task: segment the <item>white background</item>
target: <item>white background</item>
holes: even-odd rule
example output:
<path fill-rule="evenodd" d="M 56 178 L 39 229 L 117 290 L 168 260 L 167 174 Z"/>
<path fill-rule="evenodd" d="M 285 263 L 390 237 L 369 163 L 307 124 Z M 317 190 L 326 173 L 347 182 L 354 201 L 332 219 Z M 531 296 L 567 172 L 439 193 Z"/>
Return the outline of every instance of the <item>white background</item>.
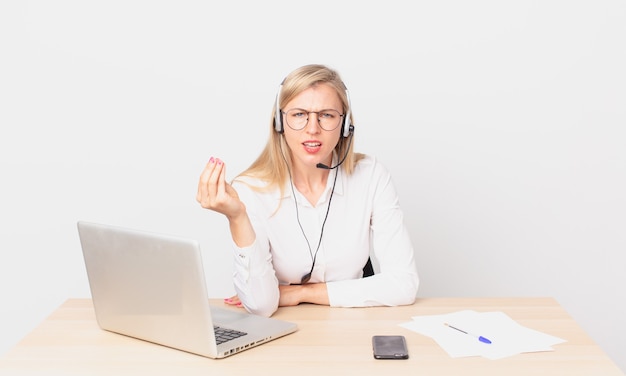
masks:
<path fill-rule="evenodd" d="M 196 181 L 209 156 L 225 159 L 230 179 L 254 160 L 267 139 L 271 109 L 278 84 L 290 70 L 307 63 L 323 63 L 339 70 L 350 90 L 356 127 L 355 148 L 378 157 L 392 172 L 415 246 L 421 281 L 419 296 L 554 296 L 621 368 L 626 370 L 626 302 L 624 298 L 626 238 L 626 4 L 622 1 L 377 1 L 316 1 L 301 5 L 293 1 L 3 1 L 0 5 L 0 307 L 0 354 L 8 350 L 67 298 L 90 296 L 76 229 L 77 219 L 107 223 L 195 238 L 202 243 L 212 298 L 232 294 L 228 225 L 221 215 L 201 209 L 195 201 Z"/>

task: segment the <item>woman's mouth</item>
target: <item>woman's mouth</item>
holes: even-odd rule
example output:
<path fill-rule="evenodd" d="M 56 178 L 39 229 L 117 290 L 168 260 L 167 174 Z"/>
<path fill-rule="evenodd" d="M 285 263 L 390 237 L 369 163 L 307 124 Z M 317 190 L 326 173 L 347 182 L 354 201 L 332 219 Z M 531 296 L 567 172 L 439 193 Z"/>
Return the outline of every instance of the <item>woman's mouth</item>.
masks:
<path fill-rule="evenodd" d="M 315 153 L 319 151 L 321 147 L 322 144 L 320 142 L 312 141 L 306 141 L 308 142 L 303 142 L 302 145 L 303 145 L 305 150 L 309 153 Z"/>

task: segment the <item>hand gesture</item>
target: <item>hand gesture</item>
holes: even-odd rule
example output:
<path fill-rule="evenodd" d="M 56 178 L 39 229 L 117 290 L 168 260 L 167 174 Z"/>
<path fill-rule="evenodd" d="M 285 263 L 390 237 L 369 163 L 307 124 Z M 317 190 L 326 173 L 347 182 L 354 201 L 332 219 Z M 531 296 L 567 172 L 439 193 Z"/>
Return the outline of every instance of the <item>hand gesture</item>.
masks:
<path fill-rule="evenodd" d="M 216 211 L 225 215 L 230 219 L 235 217 L 246 210 L 236 191 L 231 185 L 227 183 L 225 177 L 226 170 L 224 162 L 217 158 L 211 157 L 200 177 L 196 199 L 201 205 L 204 208 Z"/>

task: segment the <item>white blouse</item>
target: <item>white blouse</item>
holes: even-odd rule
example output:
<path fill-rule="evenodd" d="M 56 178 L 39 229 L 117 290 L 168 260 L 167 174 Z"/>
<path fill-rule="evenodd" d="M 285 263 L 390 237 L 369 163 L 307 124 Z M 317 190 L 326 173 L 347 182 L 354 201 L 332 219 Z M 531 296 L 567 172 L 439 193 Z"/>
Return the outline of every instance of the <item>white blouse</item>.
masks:
<path fill-rule="evenodd" d="M 388 170 L 369 155 L 358 162 L 353 174 L 349 176 L 340 168 L 332 170 L 328 178 L 326 189 L 314 207 L 294 186 L 295 201 L 290 182 L 286 185 L 283 198 L 278 190 L 270 192 L 256 192 L 243 182 L 262 187 L 262 182 L 248 178 L 238 178 L 233 184 L 246 208 L 256 234 L 255 243 L 241 249 L 233 243 L 235 259 L 234 282 L 235 289 L 244 306 L 249 312 L 266 316 L 272 315 L 278 307 L 279 297 L 278 284 L 299 284 L 302 277 L 310 271 L 330 199 L 331 203 L 310 282 L 326 282 L 330 305 L 337 307 L 387 306 L 412 304 L 415 300 L 419 282 L 413 248 L 405 225 L 396 190 Z M 380 271 L 372 277 L 362 278 L 362 270 L 370 255 L 370 249 L 378 263 Z M 332 194 L 335 176 L 339 174 Z"/>

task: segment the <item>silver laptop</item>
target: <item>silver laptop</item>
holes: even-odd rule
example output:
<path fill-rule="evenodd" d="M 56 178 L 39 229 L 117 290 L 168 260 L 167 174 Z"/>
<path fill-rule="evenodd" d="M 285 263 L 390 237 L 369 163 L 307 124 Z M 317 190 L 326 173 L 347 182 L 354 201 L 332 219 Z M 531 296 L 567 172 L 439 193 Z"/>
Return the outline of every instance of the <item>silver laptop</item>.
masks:
<path fill-rule="evenodd" d="M 276 319 L 249 314 L 243 310 L 237 310 L 209 305 L 200 248 L 197 241 L 113 226 L 79 221 L 77 225 L 98 325 L 105 330 L 211 358 L 222 358 L 281 337 L 297 330 L 296 324 Z"/>

